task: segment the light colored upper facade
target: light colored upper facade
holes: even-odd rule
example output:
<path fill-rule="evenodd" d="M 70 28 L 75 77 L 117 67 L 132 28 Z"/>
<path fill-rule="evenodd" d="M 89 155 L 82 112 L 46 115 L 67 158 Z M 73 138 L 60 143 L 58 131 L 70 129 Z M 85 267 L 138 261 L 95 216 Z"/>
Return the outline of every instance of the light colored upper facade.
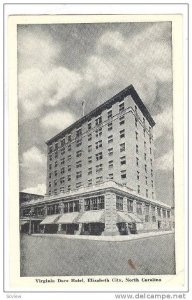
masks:
<path fill-rule="evenodd" d="M 76 190 L 83 186 L 94 186 L 111 179 L 118 183 L 126 186 L 141 196 L 151 199 L 155 199 L 155 187 L 153 161 L 154 163 L 153 127 L 155 123 L 145 106 L 132 86 L 129 86 L 94 110 L 51 139 L 47 143 L 48 148 L 47 161 L 47 196 L 56 195 L 72 190 Z"/>

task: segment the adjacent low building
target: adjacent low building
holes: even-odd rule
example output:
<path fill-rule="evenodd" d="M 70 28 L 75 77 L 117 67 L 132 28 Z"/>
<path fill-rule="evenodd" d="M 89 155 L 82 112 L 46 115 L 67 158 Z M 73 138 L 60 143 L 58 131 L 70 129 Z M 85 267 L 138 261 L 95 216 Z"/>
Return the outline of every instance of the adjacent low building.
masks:
<path fill-rule="evenodd" d="M 108 235 L 129 234 L 154 230 L 169 230 L 172 226 L 171 207 L 156 199 L 155 187 L 153 129 L 155 123 L 153 119 L 132 85 L 131 85 L 52 138 L 47 143 L 47 191 L 44 199 L 38 199 L 22 203 L 21 208 L 21 220 L 30 212 L 29 220 L 33 232 L 76 234 Z"/>

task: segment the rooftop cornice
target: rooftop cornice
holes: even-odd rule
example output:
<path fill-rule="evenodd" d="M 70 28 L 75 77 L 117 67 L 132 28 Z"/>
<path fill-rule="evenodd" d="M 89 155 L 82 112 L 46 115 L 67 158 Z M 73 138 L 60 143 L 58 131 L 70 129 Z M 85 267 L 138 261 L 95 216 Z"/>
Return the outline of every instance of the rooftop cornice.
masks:
<path fill-rule="evenodd" d="M 115 103 L 120 101 L 124 99 L 126 97 L 130 95 L 131 95 L 134 101 L 148 121 L 151 127 L 152 127 L 156 124 L 155 123 L 148 110 L 137 93 L 133 86 L 134 85 L 130 85 L 124 89 L 114 96 L 97 107 L 86 115 L 81 118 L 59 133 L 47 141 L 46 142 L 47 146 L 48 145 L 72 130 L 73 129 L 78 127 L 86 121 L 88 120 L 95 115 L 99 114 L 100 113 L 105 109 L 108 107 L 108 108 Z"/>

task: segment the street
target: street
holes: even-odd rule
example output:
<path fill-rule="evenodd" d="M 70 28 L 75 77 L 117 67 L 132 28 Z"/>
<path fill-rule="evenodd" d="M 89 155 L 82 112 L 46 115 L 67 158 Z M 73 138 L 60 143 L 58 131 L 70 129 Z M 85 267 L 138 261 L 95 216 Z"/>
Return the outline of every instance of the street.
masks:
<path fill-rule="evenodd" d="M 90 240 L 80 240 L 60 238 L 56 236 L 31 236 L 24 234 L 21 237 L 21 276 L 65 276 L 108 275 L 155 275 L 175 274 L 174 255 L 174 235 L 172 234 L 146 238 L 138 240 L 125 241 L 121 242 L 98 241 Z"/>

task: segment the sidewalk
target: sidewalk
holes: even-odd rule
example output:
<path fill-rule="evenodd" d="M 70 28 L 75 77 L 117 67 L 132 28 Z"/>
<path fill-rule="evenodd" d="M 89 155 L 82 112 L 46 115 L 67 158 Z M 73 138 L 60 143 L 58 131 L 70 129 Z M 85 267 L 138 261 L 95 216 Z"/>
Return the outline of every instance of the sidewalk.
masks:
<path fill-rule="evenodd" d="M 81 235 L 75 235 L 57 234 L 32 234 L 32 236 L 40 236 L 45 237 L 60 238 L 67 239 L 82 240 L 86 240 L 105 241 L 114 241 L 118 242 L 125 241 L 137 240 L 147 238 L 164 235 L 172 234 L 175 232 L 173 231 L 160 231 L 158 232 L 151 232 L 136 234 L 127 235 L 111 236 L 99 236 Z"/>

